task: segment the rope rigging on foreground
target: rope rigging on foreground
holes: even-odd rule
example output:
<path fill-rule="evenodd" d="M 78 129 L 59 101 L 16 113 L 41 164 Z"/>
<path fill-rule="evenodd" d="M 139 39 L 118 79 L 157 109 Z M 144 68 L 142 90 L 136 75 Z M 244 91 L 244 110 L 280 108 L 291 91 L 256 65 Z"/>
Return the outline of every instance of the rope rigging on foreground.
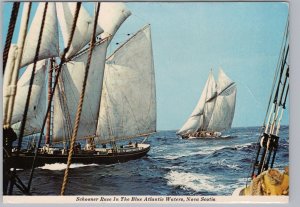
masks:
<path fill-rule="evenodd" d="M 63 54 L 61 58 L 61 61 L 55 75 L 55 80 L 53 86 L 53 88 L 51 94 L 49 98 L 47 107 L 46 114 L 44 117 L 44 118 L 41 131 L 43 132 L 44 131 L 47 120 L 47 114 L 50 113 L 51 105 L 53 98 L 55 89 L 57 85 L 59 77 L 63 63 L 67 60 L 65 58 L 67 53 L 69 50 L 75 31 L 77 21 L 79 13 L 81 6 L 81 2 L 77 2 L 76 7 L 75 14 L 72 25 L 70 36 L 68 41 L 67 46 L 64 50 Z M 34 159 L 32 165 L 30 176 L 27 189 L 30 190 L 30 188 L 32 180 L 35 167 L 35 165 L 38 153 L 38 149 L 41 143 L 41 142 L 43 134 L 42 132 L 39 137 L 38 144 L 35 150 L 35 154 Z"/>
<path fill-rule="evenodd" d="M 289 182 L 288 167 L 285 168 L 283 173 L 281 173 L 277 170 L 273 168 L 279 144 L 279 133 L 284 110 L 286 109 L 286 105 L 289 89 L 289 69 L 290 69 L 288 61 L 289 51 L 289 45 L 288 40 L 289 36 L 288 21 L 287 21 L 276 70 L 273 81 L 267 109 L 263 125 L 260 130 L 260 135 L 257 141 L 255 159 L 252 159 L 251 172 L 246 182 L 246 187 L 239 192 L 239 195 L 288 195 L 289 191 Z M 251 183 L 248 187 L 249 177 L 251 179 Z"/>
<path fill-rule="evenodd" d="M 92 56 L 95 40 L 95 36 L 98 19 L 100 7 L 100 3 L 97 3 L 97 8 L 96 8 L 92 34 L 91 39 L 88 56 L 87 65 L 86 63 L 84 78 L 82 88 L 78 105 L 76 115 L 75 122 L 72 134 L 70 149 L 68 153 L 68 156 L 67 167 L 65 170 L 63 182 L 61 190 L 61 195 L 64 195 L 66 186 L 68 179 L 69 168 L 70 168 L 72 156 L 76 139 L 82 110 L 83 103 L 85 92 L 87 80 L 89 72 L 90 64 Z"/>
<path fill-rule="evenodd" d="M 13 37 L 14 29 L 15 31 L 15 26 L 19 10 L 20 2 L 14 2 L 9 23 L 8 31 L 6 39 L 5 46 L 3 52 L 3 74 L 4 74 L 7 61 L 8 56 L 11 43 Z"/>

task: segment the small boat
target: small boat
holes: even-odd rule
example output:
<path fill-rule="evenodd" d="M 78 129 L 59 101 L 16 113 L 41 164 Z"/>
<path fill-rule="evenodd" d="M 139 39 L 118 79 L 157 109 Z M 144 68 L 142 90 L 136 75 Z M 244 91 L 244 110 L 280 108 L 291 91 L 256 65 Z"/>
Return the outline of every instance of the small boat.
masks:
<path fill-rule="evenodd" d="M 210 138 L 216 138 L 221 136 L 223 131 L 230 129 L 231 127 L 234 115 L 236 99 L 236 84 L 226 75 L 222 69 L 219 69 L 218 80 L 216 83 L 215 81 L 212 70 L 211 71 L 205 85 L 200 98 L 194 110 L 188 119 L 182 127 L 177 133 L 180 136 L 185 139 Z"/>

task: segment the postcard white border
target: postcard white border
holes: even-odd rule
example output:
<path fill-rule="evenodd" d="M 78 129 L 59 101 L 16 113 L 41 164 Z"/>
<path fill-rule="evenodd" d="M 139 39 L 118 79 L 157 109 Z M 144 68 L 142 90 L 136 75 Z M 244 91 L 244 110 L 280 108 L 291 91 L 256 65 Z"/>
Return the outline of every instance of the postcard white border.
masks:
<path fill-rule="evenodd" d="M 290 197 L 268 197 L 264 196 L 260 197 L 252 197 L 214 196 L 213 197 L 217 199 L 217 202 L 206 203 L 209 204 L 222 204 L 220 205 L 212 205 L 215 206 L 222 207 L 229 203 L 234 203 L 236 207 L 245 206 L 249 206 L 249 204 L 254 204 L 261 203 L 254 206 L 268 206 L 275 203 L 280 206 L 299 206 L 300 200 L 300 195 L 299 197 L 300 190 L 299 186 L 300 180 L 300 163 L 298 159 L 300 156 L 300 150 L 295 146 L 300 146 L 300 126 L 299 128 L 300 120 L 299 121 L 300 113 L 300 95 L 299 91 L 300 85 L 300 60 L 299 56 L 300 52 L 300 20 L 300 1 L 296 0 L 286 0 L 290 3 L 291 37 L 290 42 L 293 47 L 291 47 L 291 65 L 294 70 L 291 73 L 290 114 L 290 136 L 294 138 L 290 140 L 290 178 Z M 52 207 L 52 204 L 59 204 L 55 206 L 70 206 L 67 204 L 75 203 L 71 206 L 90 206 L 91 205 L 84 205 L 85 202 L 73 202 L 74 198 L 79 196 L 1 196 L 0 203 L 3 203 L 3 206 L 16 206 L 13 204 L 18 204 L 18 206 L 33 206 L 31 205 L 25 205 L 30 203 L 37 204 L 43 204 L 43 206 Z M 132 206 L 131 203 L 111 203 L 112 205 L 101 203 L 101 206 Z M 141 205 L 153 207 L 154 206 L 161 206 L 157 203 L 153 203 L 150 205 L 145 205 L 151 203 L 141 203 Z M 187 203 L 183 206 L 195 206 L 194 204 Z M 174 203 L 165 203 L 165 206 L 175 205 Z M 272 0 L 261 0 L 266 2 Z M 1 23 L 3 17 L 0 15 Z M 176 203 L 181 205 L 176 205 L 176 206 L 182 206 L 180 203 Z M 0 120 L 0 124 L 2 125 L 2 120 Z M 0 186 L 1 191 L 2 193 L 2 186 Z M 0 0 L 1 4 L 4 0 Z M 2 77 L 0 77 L 1 83 L 2 81 Z M 0 109 L 0 113 L 2 116 L 2 112 Z M 3 100 L 1 95 L 0 100 Z M 2 171 L 2 164 L 0 168 Z M 2 142 L 0 145 L 2 148 Z M 286 204 L 289 200 L 290 202 Z M 258 201 L 262 200 L 262 202 Z"/>

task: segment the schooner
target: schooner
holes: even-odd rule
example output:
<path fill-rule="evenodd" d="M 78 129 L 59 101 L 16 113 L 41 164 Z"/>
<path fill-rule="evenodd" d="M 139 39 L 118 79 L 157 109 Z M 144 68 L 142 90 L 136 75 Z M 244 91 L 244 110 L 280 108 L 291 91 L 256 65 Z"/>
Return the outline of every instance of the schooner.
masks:
<path fill-rule="evenodd" d="M 111 55 L 107 58 L 107 49 L 114 35 L 122 23 L 132 14 L 123 3 L 113 3 L 107 2 L 101 3 L 97 24 L 93 29 L 93 19 L 83 7 L 80 8 L 72 42 L 65 56 L 65 60 L 61 67 L 61 72 L 56 87 L 54 82 L 60 62 L 59 58 L 63 51 L 59 51 L 59 34 L 58 25 L 60 26 L 64 43 L 66 48 L 71 32 L 72 23 L 76 15 L 76 3 L 47 2 L 49 3 L 40 3 L 25 38 L 20 64 L 16 65 L 16 58 L 20 49 L 21 45 L 11 45 L 4 77 L 4 113 L 4 125 L 13 129 L 17 135 L 29 136 L 46 132 L 45 140 L 43 146 L 35 141 L 29 142 L 27 148 L 12 149 L 11 156 L 13 160 L 11 167 L 24 168 L 35 167 L 48 163 L 67 162 L 72 134 L 77 120 L 77 106 L 81 99 L 81 94 L 87 65 L 89 65 L 89 73 L 86 81 L 85 90 L 74 150 L 72 157 L 72 163 L 112 163 L 123 162 L 145 156 L 150 149 L 150 145 L 145 143 L 131 143 L 118 146 L 116 142 L 120 140 L 126 140 L 138 137 L 147 137 L 156 131 L 156 102 L 154 68 L 150 25 L 147 25 L 134 34 Z M 17 67 L 17 71 L 23 67 L 28 66 L 17 83 L 15 95 L 8 93 L 8 89 L 14 84 L 10 82 L 13 67 Z M 24 130 L 22 131 L 24 109 L 26 105 L 26 98 L 31 85 L 31 92 Z M 43 24 L 42 40 L 40 46 L 35 68 L 34 52 L 38 44 L 39 35 L 41 30 L 41 24 Z M 97 37 L 92 50 L 92 57 L 89 62 L 89 45 L 94 28 Z M 8 104 L 13 96 L 15 100 L 10 117 Z M 47 116 L 47 130 L 44 130 L 43 120 Z M 82 147 L 79 140 L 87 140 L 86 146 Z M 30 83 L 34 67 L 34 80 L 32 86 Z M 24 3 L 25 11 L 29 3 Z M 52 91 L 53 101 L 49 100 Z M 48 114 L 47 107 L 51 109 Z"/>
<path fill-rule="evenodd" d="M 220 68 L 217 82 L 215 81 L 212 70 L 211 71 L 205 85 L 199 100 L 195 108 L 192 113 L 188 119 L 182 127 L 177 133 L 179 135 L 183 138 L 194 138 L 217 137 L 221 136 L 221 132 L 230 129 L 231 127 L 234 115 L 236 99 L 236 94 L 237 90 L 235 82 L 230 79 L 225 73 L 221 68 Z"/>

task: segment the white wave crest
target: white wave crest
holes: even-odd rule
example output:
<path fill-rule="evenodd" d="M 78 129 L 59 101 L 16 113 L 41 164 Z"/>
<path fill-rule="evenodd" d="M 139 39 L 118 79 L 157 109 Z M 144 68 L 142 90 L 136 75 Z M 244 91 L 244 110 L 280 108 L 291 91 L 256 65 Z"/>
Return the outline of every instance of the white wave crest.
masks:
<path fill-rule="evenodd" d="M 256 143 L 252 142 L 248 142 L 250 143 L 246 143 L 241 145 L 235 145 L 233 146 L 239 150 L 243 148 L 249 147 L 250 146 Z"/>
<path fill-rule="evenodd" d="M 199 148 L 199 151 L 189 151 L 185 149 L 183 150 L 179 150 L 167 153 L 166 153 L 162 151 L 161 153 L 157 153 L 158 155 L 153 158 L 158 158 L 170 160 L 174 160 L 179 158 L 192 156 L 199 155 L 208 155 L 213 153 L 216 151 L 220 150 L 224 148 L 224 146 L 213 147 L 209 146 L 211 147 L 203 147 Z"/>
<path fill-rule="evenodd" d="M 227 187 L 223 185 L 217 184 L 216 179 L 214 176 L 201 174 L 197 173 L 191 173 L 172 171 L 172 170 L 164 177 L 168 180 L 167 184 L 171 186 L 179 186 L 184 189 L 189 189 L 193 190 L 197 192 L 207 191 L 212 192 L 218 192 L 223 190 L 227 188 Z"/>
<path fill-rule="evenodd" d="M 52 164 L 46 164 L 43 166 L 38 168 L 40 169 L 47 170 L 58 171 L 65 170 L 67 168 L 67 164 L 63 163 L 56 163 Z M 71 163 L 70 168 L 78 168 L 92 166 L 99 166 L 96 164 L 80 164 L 74 163 L 76 164 L 72 164 Z"/>
<path fill-rule="evenodd" d="M 248 143 L 247 143 L 239 145 L 234 145 L 210 146 L 202 146 L 198 148 L 197 147 L 198 151 L 190 151 L 187 149 L 179 149 L 175 151 L 169 152 L 165 152 L 165 150 L 159 149 L 154 149 L 152 153 L 156 155 L 152 158 L 164 159 L 169 160 L 175 160 L 179 158 L 192 156 L 199 155 L 209 155 L 214 153 L 214 152 L 222 150 L 226 148 L 235 148 L 238 150 L 251 146 L 254 143 L 250 142 Z M 233 168 L 237 167 L 235 166 L 229 166 L 227 167 Z"/>
<path fill-rule="evenodd" d="M 236 164 L 231 164 L 227 163 L 226 159 L 220 159 L 222 160 L 218 160 L 210 162 L 212 165 L 216 165 L 224 167 L 227 167 L 231 169 L 237 170 L 242 169 Z"/>

